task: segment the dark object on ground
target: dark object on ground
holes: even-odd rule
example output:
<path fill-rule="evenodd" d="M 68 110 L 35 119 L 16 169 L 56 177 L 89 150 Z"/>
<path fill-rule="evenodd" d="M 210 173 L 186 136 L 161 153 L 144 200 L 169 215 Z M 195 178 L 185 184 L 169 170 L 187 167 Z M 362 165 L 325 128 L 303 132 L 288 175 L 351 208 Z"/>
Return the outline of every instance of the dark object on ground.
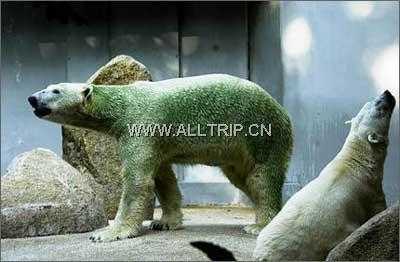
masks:
<path fill-rule="evenodd" d="M 194 241 L 189 243 L 196 248 L 200 250 L 206 254 L 208 258 L 212 260 L 213 261 L 236 261 L 235 257 L 233 256 L 232 252 L 224 248 L 209 242 L 201 241 Z"/>

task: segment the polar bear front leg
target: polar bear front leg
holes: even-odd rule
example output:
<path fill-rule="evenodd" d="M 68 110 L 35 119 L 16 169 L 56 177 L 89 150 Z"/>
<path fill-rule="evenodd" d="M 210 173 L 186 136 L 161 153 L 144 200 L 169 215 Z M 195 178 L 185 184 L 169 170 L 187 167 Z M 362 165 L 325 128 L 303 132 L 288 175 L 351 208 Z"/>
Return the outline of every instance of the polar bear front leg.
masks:
<path fill-rule="evenodd" d="M 90 238 L 94 242 L 107 242 L 129 238 L 135 237 L 140 235 L 142 230 L 142 223 L 145 218 L 145 213 L 146 207 L 154 194 L 154 185 L 153 174 L 151 174 L 151 168 L 143 165 L 131 163 L 126 167 L 126 171 L 123 177 L 123 190 L 117 214 L 113 224 L 94 232 Z"/>

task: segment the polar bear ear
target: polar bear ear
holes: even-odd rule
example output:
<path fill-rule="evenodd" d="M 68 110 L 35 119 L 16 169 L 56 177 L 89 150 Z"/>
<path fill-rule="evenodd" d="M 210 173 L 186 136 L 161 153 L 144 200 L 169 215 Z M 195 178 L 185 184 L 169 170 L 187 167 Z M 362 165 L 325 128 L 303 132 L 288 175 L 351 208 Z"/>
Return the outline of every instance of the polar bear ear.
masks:
<path fill-rule="evenodd" d="M 375 144 L 385 142 L 385 140 L 383 136 L 379 135 L 374 132 L 369 134 L 368 135 L 368 141 L 373 144 Z"/>
<path fill-rule="evenodd" d="M 84 101 L 86 101 L 90 100 L 90 99 L 92 95 L 93 87 L 90 85 L 86 85 L 83 90 L 82 92 L 83 98 L 84 96 Z"/>

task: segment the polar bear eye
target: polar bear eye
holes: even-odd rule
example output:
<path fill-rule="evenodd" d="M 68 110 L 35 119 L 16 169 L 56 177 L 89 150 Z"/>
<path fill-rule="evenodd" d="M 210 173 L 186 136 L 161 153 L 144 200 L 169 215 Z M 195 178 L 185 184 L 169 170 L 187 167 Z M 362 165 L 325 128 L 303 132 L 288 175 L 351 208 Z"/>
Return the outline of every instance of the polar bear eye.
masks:
<path fill-rule="evenodd" d="M 61 93 L 60 92 L 58 89 L 54 89 L 53 91 L 52 89 L 52 93 L 57 94 Z"/>

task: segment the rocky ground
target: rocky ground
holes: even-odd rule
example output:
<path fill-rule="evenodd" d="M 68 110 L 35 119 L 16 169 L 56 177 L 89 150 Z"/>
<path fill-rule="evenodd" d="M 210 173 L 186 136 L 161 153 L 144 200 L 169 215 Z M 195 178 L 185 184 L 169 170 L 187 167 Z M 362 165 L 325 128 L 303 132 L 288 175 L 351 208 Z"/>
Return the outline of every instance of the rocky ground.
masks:
<path fill-rule="evenodd" d="M 45 260 L 49 261 L 62 260 L 120 260 L 159 261 L 208 260 L 203 254 L 189 245 L 190 241 L 200 240 L 211 241 L 232 250 L 238 260 L 249 260 L 255 245 L 255 237 L 242 232 L 242 226 L 254 222 L 254 214 L 250 209 L 244 208 L 184 208 L 184 221 L 185 229 L 177 231 L 165 231 L 159 232 L 146 230 L 145 234 L 137 238 L 107 243 L 92 243 L 89 239 L 90 233 L 14 239 L 1 239 L 1 261 L 16 260 Z M 156 218 L 160 217 L 160 210 L 156 209 L 155 214 Z M 148 225 L 150 221 L 146 221 L 144 225 Z"/>

